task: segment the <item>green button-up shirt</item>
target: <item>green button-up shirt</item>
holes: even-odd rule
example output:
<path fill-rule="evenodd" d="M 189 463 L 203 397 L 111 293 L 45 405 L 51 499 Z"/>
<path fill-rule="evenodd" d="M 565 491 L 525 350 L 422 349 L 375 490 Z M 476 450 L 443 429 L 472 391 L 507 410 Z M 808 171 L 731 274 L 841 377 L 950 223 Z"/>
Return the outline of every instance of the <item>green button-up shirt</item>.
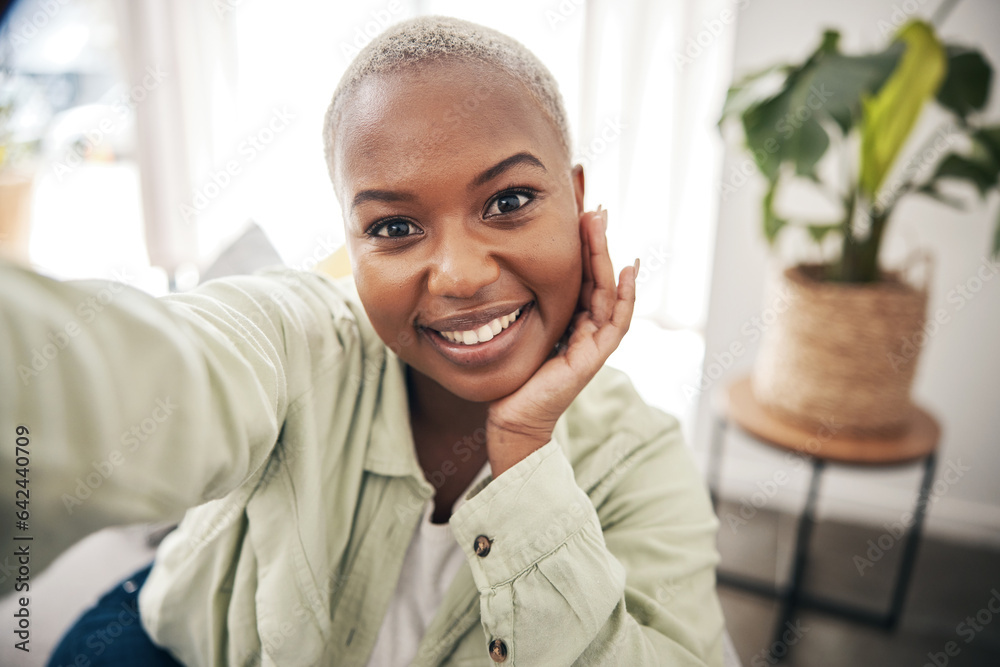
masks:
<path fill-rule="evenodd" d="M 27 462 L 30 496 L 28 529 L 0 520 L 0 541 L 31 535 L 32 576 L 72 543 L 104 525 L 184 518 L 162 543 L 139 599 L 143 625 L 153 639 L 188 665 L 366 665 L 394 589 L 411 536 L 435 490 L 418 463 L 408 419 L 405 365 L 374 333 L 351 282 L 303 272 L 275 271 L 209 283 L 189 293 L 158 300 L 114 282 L 58 283 L 10 265 L 0 265 L 0 451 L 2 499 L 15 502 L 16 468 Z M 417 650 L 416 665 L 491 665 L 489 646 L 502 642 L 508 665 L 720 665 L 723 621 L 715 589 L 717 521 L 675 419 L 643 403 L 623 374 L 605 366 L 559 420 L 551 441 L 501 475 L 475 486 L 449 522 L 466 559 Z M 447 475 L 485 444 L 481 431 L 456 442 L 439 475 Z M 476 555 L 478 536 L 489 539 L 488 554 Z M 15 576 L 7 575 L 0 592 L 15 590 Z"/>

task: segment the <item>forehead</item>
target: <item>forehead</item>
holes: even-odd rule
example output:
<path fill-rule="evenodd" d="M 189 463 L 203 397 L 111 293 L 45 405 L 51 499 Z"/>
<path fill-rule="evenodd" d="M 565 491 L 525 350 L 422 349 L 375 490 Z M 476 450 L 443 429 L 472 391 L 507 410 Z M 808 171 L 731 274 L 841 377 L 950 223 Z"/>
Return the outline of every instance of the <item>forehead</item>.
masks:
<path fill-rule="evenodd" d="M 548 157 L 548 162 L 565 161 L 560 135 L 555 125 L 526 87 L 506 72 L 479 62 L 447 61 L 427 64 L 390 73 L 370 76 L 361 82 L 345 101 L 336 130 L 335 147 L 336 170 L 341 187 L 351 190 L 409 182 L 420 175 L 446 168 L 472 167 L 502 159 L 523 149 Z"/>

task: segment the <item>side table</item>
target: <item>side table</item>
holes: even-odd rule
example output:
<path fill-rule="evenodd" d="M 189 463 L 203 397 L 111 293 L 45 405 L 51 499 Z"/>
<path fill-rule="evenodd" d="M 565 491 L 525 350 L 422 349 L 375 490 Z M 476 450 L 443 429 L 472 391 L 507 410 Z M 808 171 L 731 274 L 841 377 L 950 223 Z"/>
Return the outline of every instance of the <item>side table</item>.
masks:
<path fill-rule="evenodd" d="M 708 474 L 713 505 L 717 507 L 720 484 L 720 472 L 727 427 L 732 423 L 757 442 L 785 451 L 797 452 L 811 462 L 812 470 L 806 503 L 799 521 L 789 583 L 782 586 L 718 571 L 718 583 L 781 600 L 781 608 L 776 625 L 775 642 L 779 640 L 796 608 L 810 608 L 889 630 L 894 629 L 899 621 L 917 552 L 936 466 L 936 454 L 940 438 L 940 425 L 926 410 L 915 407 L 908 427 L 897 437 L 862 439 L 839 435 L 832 427 L 822 434 L 780 420 L 758 403 L 753 395 L 749 376 L 735 381 L 713 396 L 713 419 Z M 802 590 L 822 474 L 828 465 L 887 467 L 916 463 L 924 466 L 914 514 L 913 526 L 909 529 L 887 612 L 881 613 L 808 594 Z"/>

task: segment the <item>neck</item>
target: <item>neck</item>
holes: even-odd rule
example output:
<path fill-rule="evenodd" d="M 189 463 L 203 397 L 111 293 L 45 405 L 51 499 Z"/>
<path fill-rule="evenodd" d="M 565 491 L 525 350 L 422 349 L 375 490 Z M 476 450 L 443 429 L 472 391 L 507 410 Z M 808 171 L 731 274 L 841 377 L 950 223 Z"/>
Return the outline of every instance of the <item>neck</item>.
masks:
<path fill-rule="evenodd" d="M 465 434 L 472 435 L 477 429 L 485 428 L 489 403 L 469 401 L 457 396 L 432 379 L 407 365 L 407 387 L 409 398 L 411 423 L 415 426 L 431 432 L 451 434 Z"/>

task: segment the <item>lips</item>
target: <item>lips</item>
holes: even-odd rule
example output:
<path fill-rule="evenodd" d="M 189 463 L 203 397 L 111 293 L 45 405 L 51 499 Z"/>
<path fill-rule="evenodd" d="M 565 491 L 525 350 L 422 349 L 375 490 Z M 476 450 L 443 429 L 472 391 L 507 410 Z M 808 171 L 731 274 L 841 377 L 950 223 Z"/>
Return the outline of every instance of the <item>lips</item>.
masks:
<path fill-rule="evenodd" d="M 448 317 L 419 322 L 419 326 L 441 332 L 455 332 L 476 331 L 489 324 L 494 320 L 507 316 L 510 322 L 510 316 L 517 310 L 525 307 L 531 302 L 509 302 L 474 311 L 461 313 Z"/>
<path fill-rule="evenodd" d="M 503 358 L 516 345 L 528 318 L 534 310 L 532 301 L 520 307 L 516 307 L 510 312 L 486 321 L 476 329 L 467 329 L 459 331 L 439 331 L 425 325 L 420 329 L 433 346 L 445 357 L 454 363 L 465 366 L 478 366 L 488 364 Z M 438 320 L 447 326 L 452 320 Z M 499 328 L 498 334 L 493 333 L 494 328 Z M 507 324 L 503 323 L 506 318 Z"/>
<path fill-rule="evenodd" d="M 521 307 L 509 314 L 496 318 L 476 329 L 460 331 L 439 331 L 443 337 L 452 342 L 468 345 L 472 345 L 491 340 L 494 336 L 498 335 L 515 321 L 521 312 Z"/>

